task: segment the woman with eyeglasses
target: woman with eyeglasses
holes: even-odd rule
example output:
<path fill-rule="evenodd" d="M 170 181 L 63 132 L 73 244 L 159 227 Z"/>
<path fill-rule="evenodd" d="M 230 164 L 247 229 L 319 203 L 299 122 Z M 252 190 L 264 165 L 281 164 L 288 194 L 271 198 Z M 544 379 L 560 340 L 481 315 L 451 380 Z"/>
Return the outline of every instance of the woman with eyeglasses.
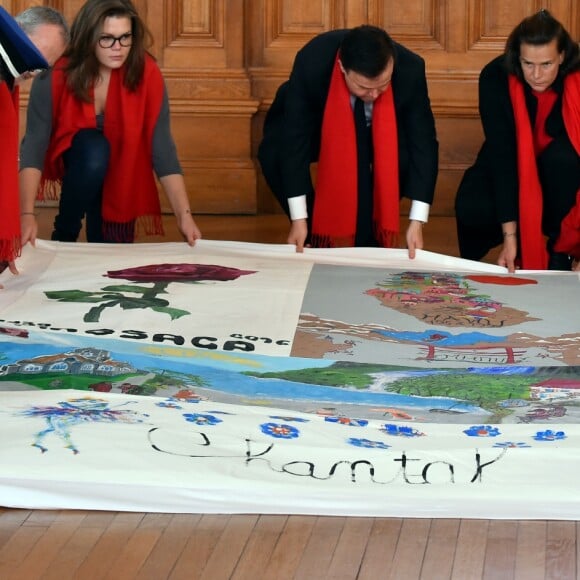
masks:
<path fill-rule="evenodd" d="M 180 231 L 188 244 L 192 246 L 201 234 L 191 214 L 184 179 L 170 130 L 170 117 L 167 92 L 159 67 L 146 49 L 152 38 L 130 0 L 88 0 L 81 8 L 72 24 L 70 45 L 51 71 L 42 74 L 33 82 L 28 109 L 26 134 L 21 145 L 20 164 L 20 180 L 22 244 L 35 242 L 37 231 L 34 209 L 35 199 L 56 199 L 60 187 L 59 209 L 54 224 L 52 240 L 74 242 L 78 238 L 84 217 L 87 242 L 133 242 L 137 231 L 150 235 L 163 234 L 160 205 L 155 175 L 159 180 L 171 204 Z"/>
<path fill-rule="evenodd" d="M 518 23 L 508 38 L 504 54 L 491 61 L 481 72 L 479 84 L 479 105 L 485 140 L 474 165 L 467 170 L 460 185 L 455 203 L 460 253 L 463 258 L 481 260 L 491 248 L 501 245 L 498 264 L 513 272 L 518 266 L 530 270 L 568 270 L 578 267 L 573 250 L 574 244 L 560 241 L 562 225 L 574 207 L 580 190 L 580 54 L 579 47 L 562 25 L 546 10 L 542 10 Z M 572 215 L 565 224 L 574 220 Z"/>

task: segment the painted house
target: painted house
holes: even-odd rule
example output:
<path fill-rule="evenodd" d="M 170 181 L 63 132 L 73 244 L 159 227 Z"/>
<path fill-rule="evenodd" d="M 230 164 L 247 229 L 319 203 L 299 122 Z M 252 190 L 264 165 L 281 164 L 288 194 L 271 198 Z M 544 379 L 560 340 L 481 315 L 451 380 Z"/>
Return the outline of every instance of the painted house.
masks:
<path fill-rule="evenodd" d="M 546 400 L 560 398 L 580 398 L 580 379 L 551 378 L 531 386 L 530 389 L 530 398 L 533 400 Z"/>
<path fill-rule="evenodd" d="M 52 373 L 76 375 L 84 374 L 111 377 L 137 371 L 130 363 L 112 360 L 110 351 L 93 348 L 81 348 L 69 352 L 51 355 L 43 355 L 29 359 L 25 359 L 0 366 L 0 376 L 5 376 L 13 374 L 41 374 Z"/>

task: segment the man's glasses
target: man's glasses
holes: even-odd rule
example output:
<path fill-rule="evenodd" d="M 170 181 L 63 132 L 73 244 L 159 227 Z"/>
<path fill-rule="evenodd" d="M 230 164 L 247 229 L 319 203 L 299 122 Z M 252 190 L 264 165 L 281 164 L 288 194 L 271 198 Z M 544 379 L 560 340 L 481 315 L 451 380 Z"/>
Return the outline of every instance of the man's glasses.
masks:
<path fill-rule="evenodd" d="M 98 38 L 98 42 L 99 46 L 106 49 L 114 47 L 115 43 L 118 42 L 121 47 L 130 47 L 132 44 L 132 33 L 127 33 L 117 37 L 110 35 L 104 35 Z"/>

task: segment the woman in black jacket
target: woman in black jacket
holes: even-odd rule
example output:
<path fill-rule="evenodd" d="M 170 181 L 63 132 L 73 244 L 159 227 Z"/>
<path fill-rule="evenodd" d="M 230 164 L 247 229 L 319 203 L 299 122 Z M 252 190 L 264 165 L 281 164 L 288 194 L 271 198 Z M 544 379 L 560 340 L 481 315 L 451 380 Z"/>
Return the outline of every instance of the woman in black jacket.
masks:
<path fill-rule="evenodd" d="M 497 263 L 513 272 L 517 266 L 529 269 L 571 270 L 571 257 L 554 250 L 562 221 L 573 208 L 580 185 L 580 59 L 578 46 L 559 22 L 544 9 L 518 24 L 508 38 L 504 54 L 491 61 L 481 72 L 479 84 L 479 105 L 485 140 L 474 165 L 466 171 L 456 196 L 456 214 L 460 254 L 466 259 L 481 260 L 491 248 L 503 244 Z"/>

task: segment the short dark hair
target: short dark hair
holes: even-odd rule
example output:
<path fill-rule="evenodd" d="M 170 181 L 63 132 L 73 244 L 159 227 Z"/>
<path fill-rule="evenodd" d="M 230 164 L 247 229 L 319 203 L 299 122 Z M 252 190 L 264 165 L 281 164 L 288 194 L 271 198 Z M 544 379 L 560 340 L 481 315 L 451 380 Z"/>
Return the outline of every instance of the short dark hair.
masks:
<path fill-rule="evenodd" d="M 522 80 L 523 76 L 520 60 L 521 43 L 537 46 L 551 43 L 553 40 L 557 40 L 557 49 L 559 53 L 564 52 L 565 56 L 560 68 L 560 74 L 564 75 L 572 71 L 580 69 L 580 52 L 578 43 L 574 42 L 570 35 L 560 22 L 552 16 L 548 10 L 544 9 L 522 20 L 513 30 L 507 39 L 504 53 L 506 57 L 506 64 L 508 71 Z"/>
<path fill-rule="evenodd" d="M 345 70 L 351 70 L 368 78 L 375 78 L 383 72 L 394 55 L 394 45 L 392 39 L 385 30 L 371 25 L 362 25 L 350 30 L 344 38 L 340 47 L 340 60 Z"/>

